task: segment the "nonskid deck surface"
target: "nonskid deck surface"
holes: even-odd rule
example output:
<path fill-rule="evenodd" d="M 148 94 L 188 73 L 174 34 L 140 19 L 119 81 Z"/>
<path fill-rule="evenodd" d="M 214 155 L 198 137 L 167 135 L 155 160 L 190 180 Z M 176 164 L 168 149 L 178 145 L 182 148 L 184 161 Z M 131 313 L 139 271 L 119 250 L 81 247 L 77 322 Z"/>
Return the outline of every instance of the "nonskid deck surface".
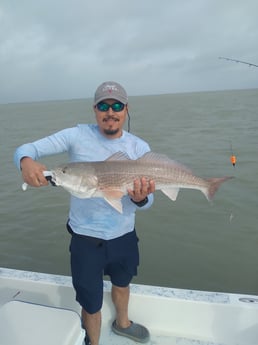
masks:
<path fill-rule="evenodd" d="M 164 334 L 157 332 L 159 331 L 153 332 L 150 329 L 151 333 L 150 341 L 145 345 L 225 345 L 227 344 L 212 342 L 212 341 L 193 339 L 183 337 L 179 337 L 171 334 Z M 129 339 L 119 336 L 118 336 L 111 331 L 110 327 L 105 327 L 102 329 L 102 333 L 100 341 L 100 345 L 134 345 L 139 344 Z"/>

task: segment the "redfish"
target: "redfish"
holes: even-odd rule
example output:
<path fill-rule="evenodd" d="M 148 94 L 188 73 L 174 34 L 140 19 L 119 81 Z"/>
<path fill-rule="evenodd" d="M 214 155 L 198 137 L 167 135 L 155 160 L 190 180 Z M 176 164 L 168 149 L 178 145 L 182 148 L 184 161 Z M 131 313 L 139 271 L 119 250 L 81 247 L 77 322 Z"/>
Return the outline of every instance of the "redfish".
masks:
<path fill-rule="evenodd" d="M 156 190 L 161 190 L 169 199 L 176 201 L 178 193 L 181 188 L 194 189 L 200 190 L 208 200 L 211 200 L 221 184 L 227 180 L 232 178 L 232 176 L 205 179 L 194 175 L 187 167 L 171 159 L 165 155 L 152 152 L 148 152 L 138 159 L 134 160 L 130 159 L 125 153 L 117 152 L 104 161 L 92 162 L 76 162 L 61 165 L 51 171 L 52 181 L 56 186 L 61 186 L 73 195 L 79 198 L 85 198 L 102 197 L 113 207 L 122 214 L 122 207 L 121 198 L 128 193 L 128 189 L 133 189 L 133 180 L 145 177 L 147 181 L 151 180 L 155 181 Z"/>

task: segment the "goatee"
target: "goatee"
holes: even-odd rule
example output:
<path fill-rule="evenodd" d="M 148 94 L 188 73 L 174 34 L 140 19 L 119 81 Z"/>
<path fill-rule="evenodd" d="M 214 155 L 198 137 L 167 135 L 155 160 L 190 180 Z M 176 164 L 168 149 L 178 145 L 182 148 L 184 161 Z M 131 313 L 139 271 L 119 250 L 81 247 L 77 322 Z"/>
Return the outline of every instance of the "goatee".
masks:
<path fill-rule="evenodd" d="M 115 129 L 104 129 L 104 133 L 107 135 L 111 135 L 109 136 L 115 135 L 119 132 L 119 128 Z"/>

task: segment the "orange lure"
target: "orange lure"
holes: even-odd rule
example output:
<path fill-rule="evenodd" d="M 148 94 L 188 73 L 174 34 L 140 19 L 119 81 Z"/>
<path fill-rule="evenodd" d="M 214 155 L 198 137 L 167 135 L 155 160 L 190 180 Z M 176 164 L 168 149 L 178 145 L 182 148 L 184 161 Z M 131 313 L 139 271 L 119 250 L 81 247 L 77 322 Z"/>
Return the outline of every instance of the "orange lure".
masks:
<path fill-rule="evenodd" d="M 233 167 L 237 166 L 236 165 L 237 159 L 233 152 L 232 145 L 231 143 L 231 153 L 230 160 Z"/>
<path fill-rule="evenodd" d="M 236 163 L 237 160 L 235 155 L 231 155 L 230 160 L 232 165 L 235 167 Z"/>

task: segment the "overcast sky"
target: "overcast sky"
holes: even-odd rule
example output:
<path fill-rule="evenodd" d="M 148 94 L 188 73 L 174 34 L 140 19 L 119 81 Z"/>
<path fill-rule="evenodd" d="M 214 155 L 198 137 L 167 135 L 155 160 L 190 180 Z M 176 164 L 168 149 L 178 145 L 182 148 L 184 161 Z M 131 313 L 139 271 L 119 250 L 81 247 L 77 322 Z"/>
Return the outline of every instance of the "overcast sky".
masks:
<path fill-rule="evenodd" d="M 250 62 L 258 65 L 258 0 L 252 0 L 78 0 L 0 0 L 0 103 L 92 97 L 97 85 L 106 80 L 114 80 L 123 84 L 130 95 L 152 94 L 231 89 L 258 88 L 258 68 L 217 58 L 222 56 Z"/>

